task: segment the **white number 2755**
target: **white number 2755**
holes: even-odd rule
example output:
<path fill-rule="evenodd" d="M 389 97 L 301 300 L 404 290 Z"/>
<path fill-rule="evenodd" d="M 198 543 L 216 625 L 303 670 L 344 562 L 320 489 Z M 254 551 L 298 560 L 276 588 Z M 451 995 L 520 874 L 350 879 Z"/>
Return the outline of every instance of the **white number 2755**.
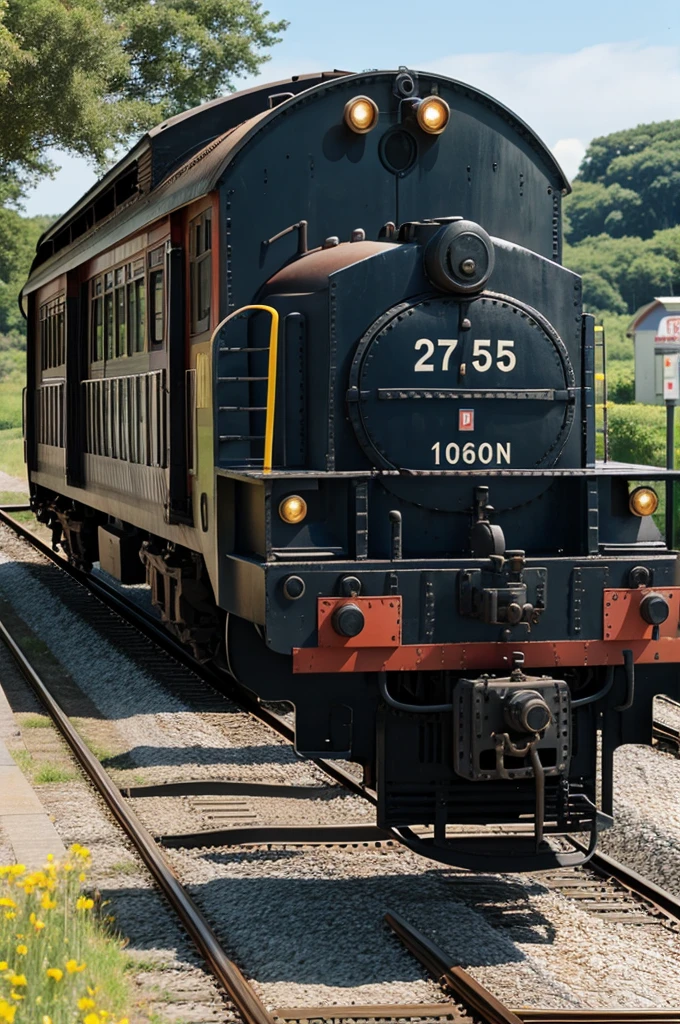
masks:
<path fill-rule="evenodd" d="M 486 372 L 495 364 L 491 351 L 491 339 L 477 339 L 473 341 L 472 366 L 479 372 Z M 415 372 L 433 372 L 436 368 L 432 358 L 435 353 L 435 344 L 431 339 L 421 338 L 414 343 L 415 351 L 424 353 L 417 360 L 414 367 Z M 516 366 L 516 356 L 514 352 L 514 340 L 497 340 L 495 366 L 503 372 L 511 372 Z M 442 349 L 441 370 L 445 372 L 449 370 L 451 357 L 458 344 L 458 339 L 437 339 L 437 348 Z"/>

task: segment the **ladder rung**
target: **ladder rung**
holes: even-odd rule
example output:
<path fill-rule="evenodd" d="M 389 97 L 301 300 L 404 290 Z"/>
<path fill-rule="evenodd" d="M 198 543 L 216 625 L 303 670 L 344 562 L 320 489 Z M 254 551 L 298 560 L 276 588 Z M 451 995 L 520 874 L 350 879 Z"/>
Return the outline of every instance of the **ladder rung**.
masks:
<path fill-rule="evenodd" d="M 217 377 L 218 382 L 222 382 L 226 383 L 231 382 L 268 381 L 268 376 L 231 376 L 227 377 Z"/>
<path fill-rule="evenodd" d="M 269 347 L 220 347 L 219 352 L 224 353 L 251 352 L 262 352 L 269 351 Z"/>
<path fill-rule="evenodd" d="M 264 435 L 219 435 L 219 442 L 225 442 L 259 440 L 264 440 Z"/>
<path fill-rule="evenodd" d="M 251 406 L 247 407 L 239 406 L 219 406 L 218 409 L 220 411 L 266 411 L 267 406 Z"/>

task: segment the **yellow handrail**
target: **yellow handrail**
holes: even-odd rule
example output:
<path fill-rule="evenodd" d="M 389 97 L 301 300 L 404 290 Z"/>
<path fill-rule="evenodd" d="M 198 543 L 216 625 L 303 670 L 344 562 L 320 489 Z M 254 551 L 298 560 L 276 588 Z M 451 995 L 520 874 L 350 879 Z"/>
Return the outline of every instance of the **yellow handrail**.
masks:
<path fill-rule="evenodd" d="M 269 345 L 267 393 L 264 448 L 263 471 L 268 472 L 272 471 L 275 406 L 277 373 L 278 344 L 279 314 L 275 308 L 262 304 L 251 304 L 242 307 L 225 317 L 216 327 L 211 339 L 211 350 L 218 333 L 226 323 L 247 311 L 256 310 L 267 311 L 271 316 L 271 321 Z"/>

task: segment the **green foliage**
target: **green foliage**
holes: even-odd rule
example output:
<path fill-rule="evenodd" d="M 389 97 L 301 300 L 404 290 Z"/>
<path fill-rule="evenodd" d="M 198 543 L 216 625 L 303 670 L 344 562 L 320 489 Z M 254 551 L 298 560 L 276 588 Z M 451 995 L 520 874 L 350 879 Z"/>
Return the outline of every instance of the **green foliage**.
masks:
<path fill-rule="evenodd" d="M 21 427 L 22 419 L 22 401 L 23 379 L 8 378 L 0 381 L 0 431 Z"/>
<path fill-rule="evenodd" d="M 569 239 L 572 244 L 604 232 L 616 238 L 631 234 L 649 239 L 656 230 L 671 228 L 680 222 L 680 121 L 667 121 L 638 127 L 597 138 L 591 142 L 574 185 L 574 192 L 565 202 L 569 228 Z"/>
<path fill-rule="evenodd" d="M 655 295 L 674 294 L 680 287 L 680 227 L 657 232 L 649 240 L 627 235 L 617 238 L 605 233 L 584 240 L 575 245 L 565 245 L 563 257 L 565 265 L 582 276 L 584 285 L 584 304 L 589 312 L 632 313 Z"/>
<path fill-rule="evenodd" d="M 657 295 L 676 294 L 680 288 L 680 120 L 640 126 L 595 139 L 591 142 L 570 195 L 564 203 L 565 264 L 583 277 L 585 308 L 594 313 L 630 314 Z"/>
<path fill-rule="evenodd" d="M 609 401 L 622 404 L 634 402 L 635 384 L 635 366 L 632 360 L 618 360 L 607 363 L 607 393 Z"/>
<path fill-rule="evenodd" d="M 287 22 L 272 22 L 256 0 L 106 0 L 0 0 L 0 204 L 16 201 L 27 186 L 52 169 L 44 154 L 50 146 L 78 153 L 104 167 L 113 149 L 166 117 L 234 88 L 234 76 L 256 73 L 268 57 L 263 51 L 276 43 Z"/>
<path fill-rule="evenodd" d="M 604 328 L 606 344 L 606 353 L 608 370 L 612 368 L 612 363 L 620 360 L 633 362 L 634 358 L 634 348 L 633 339 L 627 336 L 627 332 L 630 322 L 630 317 L 626 314 L 621 315 L 606 313 L 599 315 L 596 319 L 596 323 L 601 324 Z"/>
<path fill-rule="evenodd" d="M 624 188 L 618 184 L 607 186 L 599 182 L 582 181 L 577 178 L 573 184 L 573 191 L 565 202 L 569 220 L 568 237 L 574 241 L 606 232 L 614 237 L 619 237 L 625 233 L 625 226 L 636 222 L 642 201 L 634 190 Z"/>
<path fill-rule="evenodd" d="M 611 460 L 663 467 L 665 463 L 666 447 L 666 412 L 664 406 L 653 406 L 633 403 L 625 405 L 609 404 L 608 411 L 609 454 Z"/>

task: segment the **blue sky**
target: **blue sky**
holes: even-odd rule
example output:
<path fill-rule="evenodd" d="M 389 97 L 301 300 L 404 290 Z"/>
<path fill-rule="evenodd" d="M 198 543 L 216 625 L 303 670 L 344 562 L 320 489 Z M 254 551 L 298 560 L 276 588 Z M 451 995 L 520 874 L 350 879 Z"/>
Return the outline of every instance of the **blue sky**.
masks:
<path fill-rule="evenodd" d="M 369 68 L 405 66 L 438 71 L 482 88 L 512 108 L 534 128 L 557 155 L 568 175 L 573 176 L 591 137 L 647 121 L 680 118 L 680 1 L 649 0 L 643 5 L 626 0 L 572 0 L 559 6 L 533 0 L 467 0 L 388 0 L 264 0 L 273 18 L 288 18 L 290 25 L 259 77 L 263 82 L 315 70 L 334 68 L 359 71 Z M 63 212 L 96 180 L 88 162 L 55 152 L 54 159 L 63 168 L 54 180 L 42 183 L 28 198 L 25 207 L 27 214 Z M 237 83 L 245 88 L 258 79 L 249 79 Z"/>

